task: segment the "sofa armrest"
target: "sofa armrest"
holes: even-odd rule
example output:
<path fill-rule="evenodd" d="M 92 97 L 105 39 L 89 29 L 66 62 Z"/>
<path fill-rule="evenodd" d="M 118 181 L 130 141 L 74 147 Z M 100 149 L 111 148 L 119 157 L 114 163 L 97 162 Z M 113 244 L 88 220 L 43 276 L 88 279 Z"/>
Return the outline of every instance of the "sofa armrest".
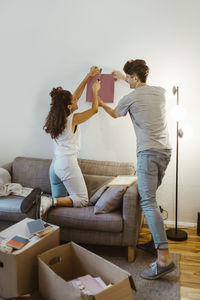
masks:
<path fill-rule="evenodd" d="M 0 167 L 6 169 L 10 174 L 12 178 L 12 162 L 5 164 L 1 166 Z"/>
<path fill-rule="evenodd" d="M 141 223 L 141 210 L 139 202 L 139 196 L 137 187 L 137 183 L 128 188 L 125 193 L 123 197 L 122 215 L 124 224 L 123 240 L 122 242 L 124 246 L 134 246 L 136 245 L 140 229 Z"/>

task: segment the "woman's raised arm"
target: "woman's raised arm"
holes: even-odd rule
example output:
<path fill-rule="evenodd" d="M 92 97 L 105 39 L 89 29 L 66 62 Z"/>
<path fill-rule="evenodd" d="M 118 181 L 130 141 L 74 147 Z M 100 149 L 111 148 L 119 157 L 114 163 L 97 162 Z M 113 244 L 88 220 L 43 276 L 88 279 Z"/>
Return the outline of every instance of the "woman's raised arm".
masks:
<path fill-rule="evenodd" d="M 100 81 L 98 80 L 93 84 L 92 89 L 93 87 L 93 100 L 92 107 L 89 109 L 85 111 L 80 113 L 74 114 L 72 124 L 72 129 L 77 125 L 82 123 L 86 121 L 96 113 L 98 112 L 98 92 L 101 86 Z"/>
<path fill-rule="evenodd" d="M 90 71 L 79 85 L 75 91 L 73 95 L 77 100 L 79 100 L 83 92 L 89 78 L 94 76 L 98 74 L 99 74 L 99 68 L 96 66 L 94 66 L 90 68 Z"/>

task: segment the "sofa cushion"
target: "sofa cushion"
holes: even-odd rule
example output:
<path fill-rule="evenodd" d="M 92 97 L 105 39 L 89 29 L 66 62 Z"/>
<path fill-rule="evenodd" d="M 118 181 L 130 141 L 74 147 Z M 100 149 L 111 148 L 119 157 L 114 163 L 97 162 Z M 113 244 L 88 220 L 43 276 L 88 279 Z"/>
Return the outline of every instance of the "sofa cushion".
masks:
<path fill-rule="evenodd" d="M 81 208 L 61 207 L 55 207 L 50 210 L 48 214 L 48 222 L 52 223 L 59 226 L 67 228 L 71 228 L 85 230 L 101 231 L 108 232 L 121 232 L 123 229 L 123 222 L 122 218 L 121 211 L 116 211 L 110 214 L 103 214 L 95 215 L 93 205 L 88 207 Z"/>
<path fill-rule="evenodd" d="M 88 193 L 88 197 L 91 198 L 96 192 L 101 187 L 106 183 L 108 183 L 115 177 L 111 176 L 105 176 L 93 175 L 83 174 L 85 182 L 87 187 Z"/>
<path fill-rule="evenodd" d="M 24 198 L 19 196 L 9 195 L 11 196 L 4 197 L 0 197 L 0 220 L 8 221 L 17 222 L 27 217 L 26 215 L 22 213 L 20 209 L 21 203 Z"/>
<path fill-rule="evenodd" d="M 97 214 L 103 214 L 111 212 L 117 209 L 119 209 L 120 206 L 122 201 L 122 197 L 127 188 L 128 187 L 122 186 L 110 186 L 104 191 L 96 203 L 94 209 L 94 213 Z"/>
<path fill-rule="evenodd" d="M 89 202 L 91 205 L 95 205 L 96 203 L 108 187 L 107 184 L 105 184 L 99 188 L 92 196 L 89 200 Z"/>
<path fill-rule="evenodd" d="M 34 188 L 39 187 L 43 192 L 51 194 L 51 190 L 49 178 L 49 168 L 51 163 L 50 159 L 29 158 L 23 157 L 18 157 L 13 161 L 12 174 L 12 182 L 17 183 L 19 183 L 24 187 Z"/>

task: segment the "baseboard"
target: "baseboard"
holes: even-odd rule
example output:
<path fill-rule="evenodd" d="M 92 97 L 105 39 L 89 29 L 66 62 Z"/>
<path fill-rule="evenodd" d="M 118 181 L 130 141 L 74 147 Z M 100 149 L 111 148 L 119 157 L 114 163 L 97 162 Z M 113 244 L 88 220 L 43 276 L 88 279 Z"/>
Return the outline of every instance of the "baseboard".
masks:
<path fill-rule="evenodd" d="M 185 222 L 178 222 L 178 228 L 197 228 L 197 223 Z M 164 223 L 167 227 L 175 227 L 175 222 L 173 221 L 169 221 L 165 220 Z"/>
<path fill-rule="evenodd" d="M 178 228 L 197 228 L 197 223 L 185 222 L 178 222 Z M 165 220 L 164 223 L 167 227 L 173 227 L 171 228 L 175 227 L 175 222 L 173 221 L 169 221 Z M 147 224 L 145 217 L 144 216 L 143 224 Z"/>

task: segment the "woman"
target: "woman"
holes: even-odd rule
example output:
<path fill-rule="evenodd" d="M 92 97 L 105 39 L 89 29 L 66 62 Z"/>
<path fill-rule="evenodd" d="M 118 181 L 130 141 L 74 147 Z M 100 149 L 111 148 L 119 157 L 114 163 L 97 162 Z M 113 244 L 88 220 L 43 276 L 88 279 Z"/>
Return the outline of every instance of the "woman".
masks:
<path fill-rule="evenodd" d="M 73 94 L 61 87 L 53 88 L 50 94 L 52 99 L 51 103 L 51 107 L 44 126 L 44 130 L 49 134 L 53 140 L 55 152 L 54 158 L 51 164 L 49 173 L 52 193 L 52 198 L 44 196 L 41 197 L 40 215 L 42 218 L 49 208 L 56 205 L 74 207 L 82 207 L 88 205 L 88 194 L 85 182 L 77 160 L 77 154 L 79 149 L 80 139 L 80 129 L 78 125 L 86 121 L 96 113 L 98 112 L 98 92 L 100 88 L 100 81 L 97 80 L 93 85 L 93 102 L 91 108 L 81 113 L 74 113 L 78 108 L 77 102 L 81 96 L 89 78 L 99 73 L 99 68 L 95 66 L 90 68 L 90 72 L 89 72 Z M 30 195 L 23 200 L 22 206 L 26 207 L 40 191 L 40 189 L 34 189 Z"/>

